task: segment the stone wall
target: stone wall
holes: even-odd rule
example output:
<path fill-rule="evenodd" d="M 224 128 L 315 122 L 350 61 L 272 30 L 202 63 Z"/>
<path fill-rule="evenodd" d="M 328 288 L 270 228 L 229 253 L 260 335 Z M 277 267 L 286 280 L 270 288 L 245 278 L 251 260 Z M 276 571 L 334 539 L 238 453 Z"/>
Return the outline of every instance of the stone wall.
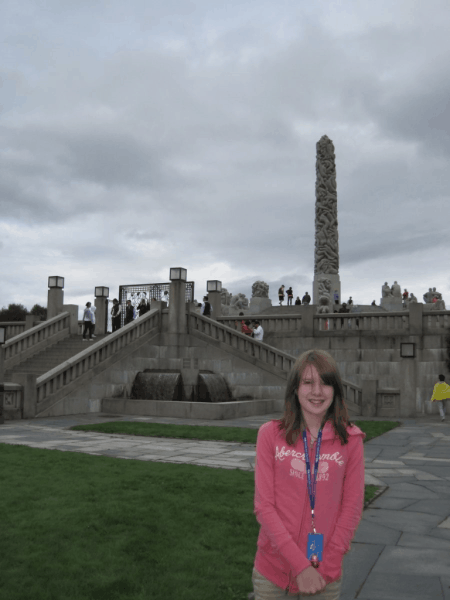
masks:
<path fill-rule="evenodd" d="M 450 383 L 450 376 L 446 367 L 447 352 L 445 338 L 450 329 L 450 311 L 424 312 L 422 303 L 411 305 L 410 310 L 397 313 L 371 313 L 328 315 L 328 319 L 316 315 L 314 305 L 297 307 L 298 317 L 293 314 L 273 317 L 266 315 L 261 320 L 265 331 L 264 342 L 296 357 L 306 350 L 317 348 L 328 351 L 337 362 L 342 378 L 361 387 L 364 380 L 377 380 L 377 389 L 390 390 L 400 389 L 401 416 L 412 416 L 416 414 L 438 414 L 438 406 L 430 401 L 439 374 L 444 374 Z M 401 357 L 401 343 L 413 343 L 415 347 L 415 358 Z M 291 330 L 285 328 L 287 323 L 291 324 Z M 339 329 L 334 330 L 333 320 Z"/>

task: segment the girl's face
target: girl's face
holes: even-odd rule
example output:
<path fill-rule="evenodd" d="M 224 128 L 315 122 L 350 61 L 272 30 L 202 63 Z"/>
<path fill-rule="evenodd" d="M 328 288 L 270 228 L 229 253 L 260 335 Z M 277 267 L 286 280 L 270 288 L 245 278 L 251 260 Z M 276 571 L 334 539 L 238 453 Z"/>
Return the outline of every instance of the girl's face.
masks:
<path fill-rule="evenodd" d="M 313 365 L 309 365 L 304 371 L 298 390 L 298 396 L 303 414 L 313 418 L 321 420 L 325 415 L 328 409 L 333 402 L 334 390 L 333 386 L 323 384 L 317 370 Z"/>

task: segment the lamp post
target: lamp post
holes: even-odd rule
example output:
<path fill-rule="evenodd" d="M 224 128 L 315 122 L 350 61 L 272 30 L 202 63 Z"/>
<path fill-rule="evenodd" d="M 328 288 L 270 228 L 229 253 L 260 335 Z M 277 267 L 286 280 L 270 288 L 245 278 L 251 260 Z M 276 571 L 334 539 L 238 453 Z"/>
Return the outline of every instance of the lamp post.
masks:
<path fill-rule="evenodd" d="M 6 334 L 6 327 L 0 327 L 0 424 L 4 424 L 4 410 L 3 412 L 4 406 L 4 346 Z"/>
<path fill-rule="evenodd" d="M 208 280 L 207 283 L 208 301 L 210 302 L 212 309 L 212 313 L 210 317 L 215 320 L 221 316 L 221 300 L 222 282 L 217 280 Z"/>
<path fill-rule="evenodd" d="M 63 312 L 63 304 L 64 294 L 63 290 L 64 286 L 64 278 L 59 276 L 50 276 L 48 279 L 48 285 L 49 289 L 48 292 L 47 315 L 47 320 L 52 318 Z"/>
<path fill-rule="evenodd" d="M 186 290 L 187 270 L 178 266 L 177 268 L 170 268 L 170 277 L 169 314 L 168 333 L 174 335 L 187 334 L 187 327 L 186 304 L 185 298 Z M 171 339 L 173 343 L 180 343 L 179 337 Z"/>
<path fill-rule="evenodd" d="M 106 334 L 107 330 L 107 321 L 108 313 L 107 311 L 108 305 L 109 287 L 100 286 L 95 288 L 95 301 L 94 303 L 96 308 L 95 315 L 95 329 L 98 335 L 102 335 Z"/>

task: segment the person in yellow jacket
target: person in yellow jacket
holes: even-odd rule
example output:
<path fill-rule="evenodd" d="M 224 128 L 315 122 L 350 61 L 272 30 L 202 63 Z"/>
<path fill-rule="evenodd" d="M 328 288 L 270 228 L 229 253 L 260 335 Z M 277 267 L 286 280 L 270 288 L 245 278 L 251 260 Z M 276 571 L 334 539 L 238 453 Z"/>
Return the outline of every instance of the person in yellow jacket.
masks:
<path fill-rule="evenodd" d="M 444 375 L 440 374 L 439 377 L 439 382 L 435 384 L 433 394 L 430 401 L 439 401 L 439 410 L 441 417 L 441 421 L 445 421 L 445 401 L 450 399 L 450 387 L 445 381 Z"/>

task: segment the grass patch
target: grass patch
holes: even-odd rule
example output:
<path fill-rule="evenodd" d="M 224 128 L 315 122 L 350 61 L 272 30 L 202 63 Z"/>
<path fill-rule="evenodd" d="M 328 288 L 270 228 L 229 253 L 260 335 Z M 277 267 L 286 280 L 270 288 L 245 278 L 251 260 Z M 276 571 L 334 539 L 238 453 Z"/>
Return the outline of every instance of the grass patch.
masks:
<path fill-rule="evenodd" d="M 254 488 L 254 473 L 250 471 L 219 469 L 193 465 L 149 462 L 0 444 L 0 512 L 2 516 L 0 554 L 0 598 L 44 600 L 158 600 L 172 597 L 187 600 L 245 600 L 252 589 L 251 575 L 259 527 L 253 512 Z M 257 430 L 244 428 L 183 426 L 136 422 L 112 422 L 98 425 L 77 426 L 71 429 L 133 435 L 256 443 Z M 367 433 L 366 441 L 399 425 L 395 422 L 357 421 L 357 426 Z"/>

